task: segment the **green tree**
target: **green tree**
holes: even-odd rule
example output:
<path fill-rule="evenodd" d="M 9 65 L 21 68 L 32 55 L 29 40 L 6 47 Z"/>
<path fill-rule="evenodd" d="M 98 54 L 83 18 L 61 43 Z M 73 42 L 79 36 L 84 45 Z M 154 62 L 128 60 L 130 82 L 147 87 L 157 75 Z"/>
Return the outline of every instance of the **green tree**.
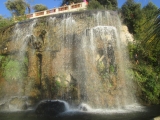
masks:
<path fill-rule="evenodd" d="M 91 0 L 93 1 L 89 2 L 88 9 L 104 9 L 104 7 L 96 0 Z"/>
<path fill-rule="evenodd" d="M 128 27 L 130 32 L 132 32 L 136 41 L 136 43 L 129 44 L 129 49 L 130 57 L 133 61 L 133 65 L 132 67 L 133 73 L 135 77 L 134 79 L 138 86 L 140 91 L 138 93 L 142 101 L 148 104 L 160 104 L 160 78 L 159 74 L 160 70 L 160 41 L 159 43 L 160 37 L 159 33 L 160 31 L 160 24 L 159 26 L 160 20 L 160 10 L 151 2 L 150 2 L 145 6 L 141 9 L 139 5 L 132 0 L 127 0 L 127 2 L 123 5 L 121 9 L 123 17 L 122 18 L 124 17 L 124 22 Z M 135 64 L 134 56 L 136 52 L 138 55 L 139 64 Z"/>
<path fill-rule="evenodd" d="M 142 20 L 143 18 L 143 24 L 141 24 L 142 31 L 139 31 L 140 41 L 138 46 L 142 49 L 141 50 L 140 52 L 143 60 L 146 61 L 147 64 L 152 65 L 156 69 L 160 62 L 160 43 L 159 41 L 160 37 L 159 33 L 160 31 L 160 27 L 159 22 L 160 24 L 160 18 L 158 17 L 160 14 L 160 10 L 151 2 L 147 4 L 142 10 L 143 15 Z"/>
<path fill-rule="evenodd" d="M 142 10 L 141 19 L 139 21 L 140 27 L 136 29 L 136 38 L 140 40 L 141 40 L 145 39 L 143 38 L 146 37 L 146 33 L 148 33 L 148 30 L 152 24 L 154 20 L 155 13 L 156 13 L 158 9 L 156 5 L 155 5 L 151 2 L 150 1 L 147 5 L 142 8 Z"/>
<path fill-rule="evenodd" d="M 150 3 L 149 3 L 143 8 L 142 9 L 142 15 L 141 22 L 143 19 L 143 22 L 140 27 L 143 29 L 139 32 L 139 38 L 144 38 L 138 40 L 140 41 L 135 44 L 130 44 L 129 47 L 130 54 L 133 54 L 130 56 L 132 56 L 136 53 L 138 54 L 139 58 L 139 63 L 138 65 L 134 65 L 133 63 L 133 73 L 135 77 L 135 79 L 134 79 L 139 87 L 140 91 L 139 95 L 142 101 L 148 104 L 160 104 L 160 74 L 159 76 L 160 70 L 160 41 L 159 43 L 160 37 L 159 33 L 160 31 L 160 24 L 159 26 L 160 20 L 160 8 L 158 11 L 158 9 L 154 4 Z"/>
<path fill-rule="evenodd" d="M 68 4 L 66 5 L 68 5 L 72 3 L 72 2 L 77 3 L 82 2 L 82 0 L 64 0 L 62 1 L 62 5 Z"/>
<path fill-rule="evenodd" d="M 0 29 L 5 28 L 5 27 L 10 25 L 14 23 L 13 22 L 11 19 L 5 18 L 2 16 L 0 16 Z"/>
<path fill-rule="evenodd" d="M 30 5 L 24 0 L 7 0 L 7 2 L 5 4 L 8 10 L 11 11 L 12 15 L 19 16 L 24 15 L 28 9 L 28 13 L 30 13 Z"/>
<path fill-rule="evenodd" d="M 38 5 L 33 6 L 33 8 L 35 12 L 47 10 L 48 8 L 44 5 L 40 4 L 36 4 Z"/>
<path fill-rule="evenodd" d="M 153 15 L 150 17 L 154 18 L 152 21 L 152 18 L 149 22 L 153 23 L 152 24 L 151 23 L 147 32 L 147 35 L 144 41 L 146 46 L 151 48 L 152 49 L 156 49 L 156 48 L 160 50 L 159 47 L 160 49 L 160 33 L 159 35 L 160 31 L 160 9 L 158 11 L 157 9 L 157 13 L 156 11 L 155 14 L 151 14 Z M 156 16 L 152 17 L 154 15 Z"/>
<path fill-rule="evenodd" d="M 117 0 L 88 0 L 89 2 L 89 7 L 87 8 L 92 9 L 102 9 L 106 8 L 112 10 L 116 10 L 118 8 L 117 5 L 118 7 Z M 69 4 L 73 2 L 76 3 L 82 2 L 84 0 L 63 0 L 62 5 L 67 4 Z"/>
<path fill-rule="evenodd" d="M 121 9 L 123 20 L 124 18 L 124 23 L 126 24 L 129 29 L 130 32 L 134 34 L 136 34 L 136 29 L 140 27 L 139 20 L 140 22 L 142 14 L 141 9 L 141 4 L 135 3 L 134 0 L 127 0 L 123 5 Z"/>
<path fill-rule="evenodd" d="M 142 8 L 143 14 L 145 14 L 145 16 L 147 19 L 148 22 L 154 15 L 155 17 L 155 14 L 158 10 L 157 6 L 155 5 L 151 2 L 150 1 L 147 5 Z"/>
<path fill-rule="evenodd" d="M 119 7 L 117 7 L 118 5 L 117 0 L 97 0 L 102 6 L 103 4 L 103 8 L 104 7 L 111 10 L 115 10 Z"/>

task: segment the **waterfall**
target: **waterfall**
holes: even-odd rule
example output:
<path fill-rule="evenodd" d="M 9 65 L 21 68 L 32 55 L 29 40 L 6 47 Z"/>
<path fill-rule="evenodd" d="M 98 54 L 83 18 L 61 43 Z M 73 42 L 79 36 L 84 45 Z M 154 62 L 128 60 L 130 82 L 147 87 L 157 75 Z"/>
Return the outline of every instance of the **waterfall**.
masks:
<path fill-rule="evenodd" d="M 97 108 L 100 107 L 117 107 L 121 106 L 119 104 L 123 105 L 126 103 L 122 103 L 126 99 L 121 96 L 118 94 L 124 94 L 125 92 L 125 86 L 123 86 L 120 83 L 124 81 L 123 76 L 124 75 L 118 76 L 123 78 L 119 78 L 120 80 L 117 79 L 117 74 L 122 74 L 120 70 L 117 70 L 118 64 L 121 64 L 119 59 L 121 56 L 118 51 L 122 51 L 121 50 L 119 43 L 119 39 L 120 39 L 117 34 L 117 30 L 115 27 L 111 26 L 96 26 L 87 31 L 90 33 L 86 37 L 82 37 L 83 39 L 82 43 L 82 47 L 84 54 L 84 58 L 83 58 L 85 62 L 85 70 L 87 74 L 86 82 L 85 86 L 87 95 L 87 102 L 93 105 Z M 123 92 L 120 93 L 118 90 L 118 87 L 121 87 Z M 115 92 L 114 95 L 110 95 L 109 91 L 110 92 Z M 108 101 L 113 102 L 114 100 L 114 103 L 109 103 Z"/>
<path fill-rule="evenodd" d="M 15 49 L 18 53 L 16 55 L 17 59 L 16 57 L 15 61 L 17 60 L 18 63 L 19 61 L 19 69 L 17 69 L 17 74 L 18 72 L 17 76 L 16 74 L 17 78 L 12 78 L 15 79 L 19 82 L 17 82 L 18 86 L 18 90 L 19 89 L 17 93 L 15 94 L 20 95 L 24 95 L 24 92 L 22 90 L 24 86 L 24 80 L 23 82 L 24 76 L 20 75 L 22 74 L 21 69 L 21 65 L 23 65 L 26 58 L 25 59 L 26 55 L 26 52 L 28 43 L 28 39 L 31 34 L 32 36 L 33 31 L 32 31 L 36 23 L 36 20 L 33 20 L 32 23 L 28 24 L 28 26 L 27 27 L 23 27 L 22 28 L 21 23 L 17 23 L 15 26 L 14 31 L 13 29 L 13 34 L 12 38 L 13 42 L 12 45 L 13 43 L 12 49 Z"/>
<path fill-rule="evenodd" d="M 25 86 L 26 82 L 25 79 L 26 71 L 24 70 L 28 62 L 27 58 L 27 54 L 26 54 L 29 36 L 32 35 L 33 31 L 32 31 L 36 23 L 36 20 L 35 20 L 30 23 L 29 23 L 27 27 L 26 26 L 24 27 L 20 25 L 23 23 L 18 23 L 14 26 L 13 30 L 13 34 L 11 36 L 11 41 L 12 42 L 8 43 L 8 50 L 11 51 L 10 56 L 5 57 L 9 59 L 5 69 L 4 70 L 5 78 L 7 82 L 5 85 L 6 93 L 0 101 L 0 104 L 5 107 L 4 108 L 3 110 L 15 111 L 25 109 L 25 108 L 27 105 L 28 98 L 29 97 L 25 96 Z M 8 72 L 9 74 L 9 75 L 7 74 Z M 30 89 L 29 87 L 28 89 Z"/>
<path fill-rule="evenodd" d="M 62 27 L 58 34 L 62 33 L 62 37 L 61 41 L 62 41 L 61 51 L 57 53 L 57 57 L 55 62 L 59 61 L 58 57 L 62 56 L 61 61 L 62 63 L 58 64 L 54 63 L 54 69 L 62 69 L 58 72 L 59 74 L 63 73 L 64 77 L 66 76 L 68 82 L 76 82 L 72 81 L 72 77 L 76 79 L 78 90 L 76 91 L 77 97 L 76 99 L 79 99 L 79 102 L 85 102 L 91 105 L 96 108 L 102 107 L 103 108 L 120 108 L 132 102 L 128 96 L 132 96 L 131 93 L 127 93 L 126 82 L 127 79 L 124 70 L 128 69 L 124 65 L 126 59 L 123 59 L 124 50 L 123 43 L 121 43 L 120 32 L 120 23 L 116 23 L 114 19 L 109 12 L 105 12 L 104 17 L 102 17 L 103 12 L 99 12 L 96 14 L 94 14 L 94 27 L 85 28 L 80 34 L 77 34 L 78 28 L 79 28 L 76 20 L 73 20 L 72 15 L 67 16 L 63 16 L 63 19 L 59 26 Z M 70 90 L 68 90 L 66 94 L 70 96 L 71 100 L 73 96 Z M 110 25 L 103 26 L 101 25 L 106 24 L 103 18 L 107 19 L 106 23 Z M 63 64 L 63 66 L 59 67 L 60 64 Z M 68 89 L 71 89 L 69 86 Z"/>
<path fill-rule="evenodd" d="M 22 23 L 18 23 L 15 27 L 12 37 L 11 43 L 14 45 L 11 51 L 19 51 L 17 55 L 20 59 L 18 60 L 24 61 L 24 58 L 28 57 L 28 72 L 26 76 L 27 82 L 22 81 L 24 89 L 19 86 L 21 91 L 24 90 L 24 95 L 29 96 L 32 105 L 36 101 L 44 99 L 57 99 L 64 100 L 70 103 L 71 105 L 76 106 L 80 104 L 87 104 L 93 108 L 106 108 L 110 109 L 115 108 L 122 108 L 135 102 L 134 94 L 131 86 L 134 86 L 129 75 L 127 73 L 129 62 L 126 50 L 126 44 L 122 42 L 121 38 L 126 39 L 122 33 L 120 20 L 116 12 L 110 11 L 98 11 L 96 12 L 91 12 L 69 13 L 45 17 Z"/>

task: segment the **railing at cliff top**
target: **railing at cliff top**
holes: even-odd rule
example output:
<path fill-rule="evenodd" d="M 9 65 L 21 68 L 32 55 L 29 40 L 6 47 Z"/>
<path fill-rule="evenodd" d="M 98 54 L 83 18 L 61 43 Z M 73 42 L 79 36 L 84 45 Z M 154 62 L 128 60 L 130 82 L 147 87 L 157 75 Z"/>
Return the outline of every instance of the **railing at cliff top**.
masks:
<path fill-rule="evenodd" d="M 51 15 L 56 14 L 67 12 L 70 12 L 82 10 L 86 10 L 88 4 L 86 3 L 88 2 L 83 2 L 79 3 L 70 5 L 66 5 L 58 8 L 55 8 L 43 11 L 37 12 L 30 14 L 28 14 L 26 15 L 28 19 L 31 19 L 39 17 L 47 16 Z"/>

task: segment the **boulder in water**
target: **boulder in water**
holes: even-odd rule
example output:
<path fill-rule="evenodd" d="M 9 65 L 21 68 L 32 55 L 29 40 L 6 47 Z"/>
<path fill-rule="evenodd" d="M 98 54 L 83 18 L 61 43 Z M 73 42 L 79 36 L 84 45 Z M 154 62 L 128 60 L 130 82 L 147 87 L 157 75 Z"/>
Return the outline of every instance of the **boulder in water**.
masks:
<path fill-rule="evenodd" d="M 79 110 L 83 111 L 87 111 L 91 110 L 91 107 L 89 105 L 82 103 L 81 105 L 80 103 Z"/>
<path fill-rule="evenodd" d="M 41 102 L 40 102 L 37 107 L 35 111 L 36 114 L 39 115 L 55 116 L 61 113 L 66 111 L 67 109 L 66 103 L 64 101 L 54 100 L 46 100 Z"/>

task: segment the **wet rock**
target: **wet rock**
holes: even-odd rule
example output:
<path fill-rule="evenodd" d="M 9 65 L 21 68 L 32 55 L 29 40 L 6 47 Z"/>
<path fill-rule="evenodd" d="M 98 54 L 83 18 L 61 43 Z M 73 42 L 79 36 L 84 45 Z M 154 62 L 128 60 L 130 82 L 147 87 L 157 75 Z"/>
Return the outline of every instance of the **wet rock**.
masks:
<path fill-rule="evenodd" d="M 83 111 L 88 111 L 86 107 L 84 106 L 80 106 L 80 110 Z"/>
<path fill-rule="evenodd" d="M 2 100 L 0 104 L 0 111 L 16 111 L 19 110 L 17 111 L 22 110 L 26 110 L 28 107 L 27 103 L 28 97 L 24 96 L 13 96 L 13 97 L 6 99 Z"/>
<path fill-rule="evenodd" d="M 83 103 L 79 106 L 79 110 L 83 111 L 87 111 L 91 110 L 91 107 L 88 105 Z"/>
<path fill-rule="evenodd" d="M 45 115 L 49 116 L 47 115 L 51 116 L 55 116 L 61 113 L 66 111 L 67 109 L 65 102 L 57 100 L 47 100 L 40 102 L 37 107 L 35 111 L 35 113 L 39 116 L 40 114 L 40 116 L 42 115 L 47 116 Z"/>
<path fill-rule="evenodd" d="M 5 111 L 9 109 L 9 108 L 8 104 L 4 103 L 2 104 L 0 104 L 0 111 Z"/>
<path fill-rule="evenodd" d="M 27 108 L 27 97 L 23 96 L 25 97 L 15 97 L 11 98 L 10 102 L 9 100 L 9 105 L 10 109 L 24 110 L 28 109 Z"/>

